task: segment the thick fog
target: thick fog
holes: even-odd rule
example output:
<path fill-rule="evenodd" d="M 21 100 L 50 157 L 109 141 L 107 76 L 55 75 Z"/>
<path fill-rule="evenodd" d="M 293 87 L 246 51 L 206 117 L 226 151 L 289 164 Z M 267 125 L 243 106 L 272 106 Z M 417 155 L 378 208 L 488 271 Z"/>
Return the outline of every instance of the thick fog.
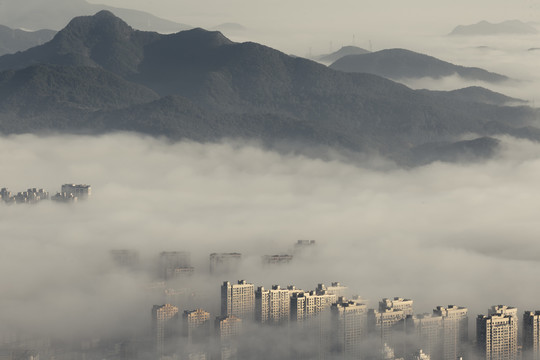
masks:
<path fill-rule="evenodd" d="M 93 192 L 91 199 L 68 205 L 46 201 L 36 204 L 0 205 L 2 248 L 0 255 L 0 323 L 4 330 L 55 334 L 59 336 L 122 333 L 149 325 L 151 305 L 166 301 L 149 288 L 154 274 L 151 269 L 161 251 L 190 251 L 196 275 L 186 284 L 198 294 L 185 306 L 207 308 L 215 317 L 219 309 L 219 284 L 244 278 L 258 286 L 293 285 L 309 290 L 321 282 L 339 281 L 351 288 L 349 293 L 361 295 L 373 305 L 382 297 L 399 296 L 414 298 L 416 312 L 427 312 L 437 305 L 454 304 L 470 307 L 472 316 L 484 312 L 492 304 L 504 303 L 525 309 L 538 309 L 538 290 L 533 285 L 540 270 L 538 234 L 540 163 L 540 145 L 503 137 L 503 148 L 497 158 L 484 163 L 464 165 L 439 163 L 408 170 L 388 166 L 383 170 L 372 170 L 358 164 L 279 154 L 252 144 L 228 142 L 214 144 L 180 143 L 128 134 L 120 134 L 97 137 L 23 135 L 0 138 L 0 166 L 2 185 L 15 192 L 41 186 L 53 193 L 64 183 L 89 183 Z M 209 276 L 208 255 L 213 252 L 242 252 L 244 261 L 237 274 Z M 316 239 L 316 250 L 296 257 L 290 265 L 262 267 L 261 255 L 291 253 L 297 239 Z M 139 252 L 143 269 L 131 272 L 114 267 L 109 254 L 110 249 L 132 249 Z"/>

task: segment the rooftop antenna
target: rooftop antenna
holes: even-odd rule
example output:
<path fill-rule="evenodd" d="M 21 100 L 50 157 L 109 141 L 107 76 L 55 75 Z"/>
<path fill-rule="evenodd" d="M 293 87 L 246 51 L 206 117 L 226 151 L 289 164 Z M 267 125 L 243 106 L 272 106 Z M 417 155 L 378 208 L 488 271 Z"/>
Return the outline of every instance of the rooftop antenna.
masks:
<path fill-rule="evenodd" d="M 369 49 L 371 53 L 373 50 L 372 42 L 373 41 L 369 40 Z"/>

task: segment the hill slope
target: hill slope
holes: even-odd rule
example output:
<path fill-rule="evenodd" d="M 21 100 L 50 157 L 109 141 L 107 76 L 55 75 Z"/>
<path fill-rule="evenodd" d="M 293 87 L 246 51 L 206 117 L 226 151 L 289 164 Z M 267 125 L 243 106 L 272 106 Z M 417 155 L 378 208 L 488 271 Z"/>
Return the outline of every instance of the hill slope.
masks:
<path fill-rule="evenodd" d="M 342 58 L 331 65 L 332 69 L 349 72 L 356 72 L 369 73 L 397 80 L 408 78 L 421 78 L 425 77 L 438 78 L 449 76 L 456 74 L 465 79 L 489 82 L 501 82 L 509 79 L 505 76 L 490 72 L 479 68 L 458 66 L 438 59 L 434 57 L 418 53 L 403 49 L 388 49 L 372 53 L 359 55 L 350 55 Z"/>
<path fill-rule="evenodd" d="M 350 55 L 357 55 L 370 53 L 370 51 L 364 49 L 359 47 L 353 46 L 345 46 L 337 51 L 329 54 L 322 55 L 314 59 L 320 62 L 330 64 L 345 56 Z"/>
<path fill-rule="evenodd" d="M 8 54 L 29 49 L 30 48 L 42 44 L 51 40 L 56 33 L 56 31 L 51 30 L 25 31 L 17 29 L 12 29 L 6 26 L 0 25 L 0 55 Z"/>
<path fill-rule="evenodd" d="M 504 107 L 468 101 L 448 94 L 414 90 L 375 75 L 345 73 L 305 59 L 291 57 L 265 46 L 253 43 L 233 43 L 220 33 L 196 29 L 168 35 L 136 31 L 107 11 L 94 16 L 76 18 L 50 42 L 18 54 L 0 57 L 0 69 L 7 80 L 0 98 L 0 128 L 4 132 L 56 130 L 101 132 L 120 130 L 131 130 L 178 139 L 187 138 L 202 141 L 230 137 L 258 139 L 268 144 L 292 142 L 300 145 L 323 146 L 356 151 L 374 151 L 396 159 L 408 159 L 404 154 L 425 143 L 451 143 L 459 140 L 463 134 L 476 133 L 481 136 L 514 133 L 539 134 L 524 129 L 538 116 L 536 110 L 525 107 Z M 9 80 L 35 64 L 46 64 L 47 81 L 28 82 L 29 86 L 16 88 Z M 61 95 L 39 98 L 43 101 L 32 114 L 24 113 L 22 105 L 41 93 Z M 69 95 L 80 87 L 81 78 L 88 79 L 87 89 L 71 102 Z M 100 77 L 114 79 L 111 86 Z M 107 102 L 107 98 L 120 97 L 117 101 Z M 79 71 L 92 72 L 80 77 Z"/>
<path fill-rule="evenodd" d="M 517 20 L 511 20 L 499 23 L 492 23 L 485 21 L 470 25 L 460 25 L 453 29 L 453 31 L 448 35 L 455 36 L 470 36 L 501 35 L 505 34 L 512 35 L 516 35 L 537 34 L 538 32 L 535 27 Z"/>

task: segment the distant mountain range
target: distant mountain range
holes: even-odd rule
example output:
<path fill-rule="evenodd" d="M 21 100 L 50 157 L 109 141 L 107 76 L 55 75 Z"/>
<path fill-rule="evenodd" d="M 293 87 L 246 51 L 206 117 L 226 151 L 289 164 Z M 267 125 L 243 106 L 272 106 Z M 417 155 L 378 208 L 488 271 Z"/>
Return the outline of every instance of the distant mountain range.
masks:
<path fill-rule="evenodd" d="M 188 29 L 193 27 L 190 26 L 159 18 L 148 13 L 140 11 L 113 7 L 99 4 L 92 4 L 84 0 L 0 0 L 0 24 L 13 28 L 18 28 L 31 30 L 48 29 L 58 30 L 64 27 L 73 17 L 84 15 L 91 15 L 101 10 L 107 10 L 122 18 L 131 26 L 139 30 L 154 31 L 165 33 L 170 33 Z"/>
<path fill-rule="evenodd" d="M 525 105 L 528 103 L 521 99 L 514 98 L 477 86 L 473 86 L 469 87 L 450 91 L 440 91 L 418 90 L 421 92 L 430 93 L 434 95 L 439 94 L 445 97 L 452 97 L 455 99 L 466 102 L 480 103 L 503 106 L 510 105 Z"/>
<path fill-rule="evenodd" d="M 332 53 L 319 56 L 313 59 L 320 62 L 330 64 L 345 56 L 349 55 L 353 55 L 366 54 L 371 52 L 360 47 L 352 46 L 344 46 L 337 51 Z"/>
<path fill-rule="evenodd" d="M 376 75 L 344 73 L 303 58 L 293 58 L 271 48 L 254 43 L 233 43 L 220 33 L 197 29 L 166 35 L 134 30 L 110 12 L 102 11 L 95 15 L 75 18 L 49 42 L 20 53 L 0 57 L 0 131 L 4 133 L 26 133 L 61 132 L 94 134 L 115 131 L 132 131 L 178 139 L 213 141 L 225 138 L 256 139 L 269 146 L 285 145 L 299 150 L 317 146 L 329 147 L 349 153 L 365 152 L 382 154 L 404 164 L 423 163 L 427 158 L 421 153 L 437 148 L 443 159 L 481 158 L 495 151 L 498 142 L 481 140 L 463 145 L 460 139 L 465 134 L 476 133 L 482 138 L 503 133 L 540 140 L 540 131 L 530 125 L 538 116 L 537 110 L 525 106 L 511 107 L 494 105 L 440 92 L 416 91 Z"/>
<path fill-rule="evenodd" d="M 422 78 L 426 77 L 435 78 L 440 78 L 448 76 L 457 75 L 468 80 L 474 80 L 488 82 L 499 82 L 509 80 L 506 76 L 494 73 L 475 67 L 467 67 L 455 65 L 445 61 L 440 60 L 434 57 L 403 49 L 388 49 L 371 53 L 356 55 L 349 55 L 341 58 L 329 66 L 333 69 L 347 72 L 368 73 L 373 74 L 396 80 L 411 78 Z"/>
<path fill-rule="evenodd" d="M 461 25 L 456 27 L 449 35 L 456 36 L 470 36 L 503 35 L 503 34 L 516 35 L 537 34 L 538 30 L 532 25 L 516 20 L 511 20 L 498 23 L 492 23 L 485 21 L 470 25 Z"/>
<path fill-rule="evenodd" d="M 0 55 L 2 55 L 24 50 L 42 44 L 51 40 L 56 33 L 56 31 L 50 30 L 26 31 L 18 29 L 12 29 L 6 26 L 0 25 Z"/>

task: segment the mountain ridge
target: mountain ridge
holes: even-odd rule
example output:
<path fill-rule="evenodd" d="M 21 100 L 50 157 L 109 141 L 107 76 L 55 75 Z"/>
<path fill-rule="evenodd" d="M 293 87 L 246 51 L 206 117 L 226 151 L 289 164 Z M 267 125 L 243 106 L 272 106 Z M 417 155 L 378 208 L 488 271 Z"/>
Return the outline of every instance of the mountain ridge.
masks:
<path fill-rule="evenodd" d="M 362 72 L 374 74 L 395 80 L 426 77 L 435 78 L 440 78 L 456 74 L 465 79 L 489 82 L 500 82 L 510 80 L 506 76 L 494 73 L 475 67 L 466 67 L 450 63 L 431 56 L 404 49 L 387 49 L 371 53 L 356 55 L 349 55 L 342 58 L 330 65 L 332 69 L 349 72 Z"/>
<path fill-rule="evenodd" d="M 190 139 L 198 141 L 215 141 L 222 137 L 256 139 L 268 144 L 291 142 L 313 146 L 322 145 L 354 152 L 368 151 L 409 162 L 405 155 L 424 143 L 460 141 L 463 134 L 477 133 L 479 137 L 513 133 L 519 134 L 539 116 L 536 110 L 526 107 L 504 107 L 467 101 L 446 94 L 411 90 L 405 86 L 375 75 L 336 71 L 316 62 L 301 58 L 294 58 L 266 46 L 254 43 L 234 43 L 220 33 L 197 29 L 166 35 L 135 30 L 110 13 L 100 12 L 94 16 L 76 18 L 50 42 L 18 54 L 0 56 L 0 77 L 23 71 L 30 66 L 43 66 L 47 76 L 38 77 L 22 91 L 10 93 L 8 84 L 0 97 L 0 127 L 3 132 L 76 131 L 96 132 L 119 131 L 134 131 L 176 139 Z M 45 112 L 28 114 L 19 105 L 36 96 L 44 101 Z M 108 79 L 115 85 L 99 91 L 107 82 L 102 79 Z M 59 95 L 55 97 L 38 97 L 48 91 Z M 132 104 L 128 100 L 131 93 L 140 95 Z M 88 82 L 80 93 L 77 83 Z M 79 108 L 86 102 L 94 105 L 90 108 Z M 523 135 L 540 136 L 533 130 Z"/>

